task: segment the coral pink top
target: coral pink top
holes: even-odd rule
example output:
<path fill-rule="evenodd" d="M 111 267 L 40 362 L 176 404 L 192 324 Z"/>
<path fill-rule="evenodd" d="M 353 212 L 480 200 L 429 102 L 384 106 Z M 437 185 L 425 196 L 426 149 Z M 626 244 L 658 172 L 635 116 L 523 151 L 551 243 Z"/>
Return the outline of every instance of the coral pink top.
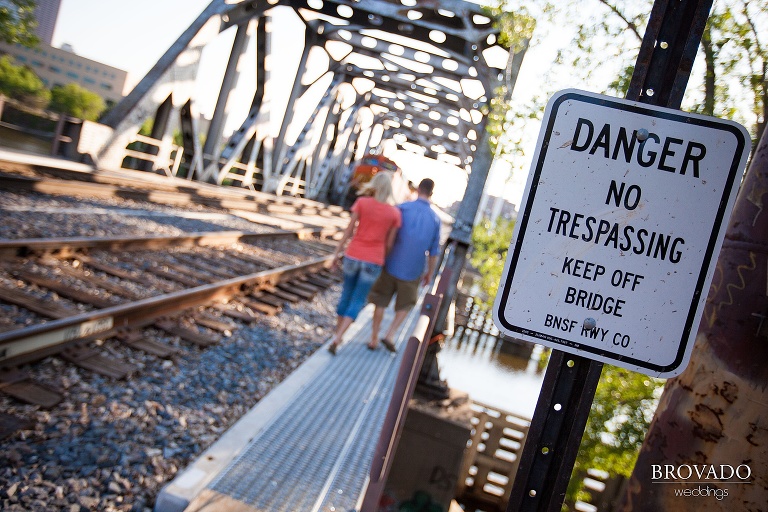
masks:
<path fill-rule="evenodd" d="M 358 215 L 358 224 L 354 235 L 347 248 L 345 255 L 351 258 L 383 266 L 385 259 L 387 234 L 391 228 L 399 228 L 401 224 L 401 214 L 399 209 L 394 206 L 380 202 L 372 197 L 359 197 L 352 206 L 350 210 Z"/>

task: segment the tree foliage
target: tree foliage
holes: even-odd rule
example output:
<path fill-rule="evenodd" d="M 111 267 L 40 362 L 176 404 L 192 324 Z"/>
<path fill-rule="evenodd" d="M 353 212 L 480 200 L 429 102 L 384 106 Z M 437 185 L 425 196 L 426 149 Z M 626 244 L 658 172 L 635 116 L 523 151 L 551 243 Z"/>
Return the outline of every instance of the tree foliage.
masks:
<path fill-rule="evenodd" d="M 511 97 L 516 79 L 511 61 L 509 61 L 500 87 L 495 91 L 490 103 L 487 129 L 490 136 L 491 149 L 494 154 L 503 158 L 509 154 L 521 153 L 522 149 L 520 140 L 511 138 L 509 128 L 514 122 L 516 118 L 530 117 L 531 111 L 527 109 L 511 109 Z M 514 54 L 526 49 L 534 33 L 536 21 L 524 5 L 519 7 L 513 12 L 505 9 L 503 0 L 499 0 L 495 6 L 484 7 L 490 18 L 494 20 L 494 26 L 500 30 L 498 43 Z"/>
<path fill-rule="evenodd" d="M 51 92 L 51 98 L 50 109 L 56 111 L 81 119 L 95 121 L 105 109 L 106 105 L 103 99 L 97 94 L 87 90 L 73 82 L 67 85 L 54 87 Z"/>
<path fill-rule="evenodd" d="M 39 42 L 39 38 L 35 35 L 34 30 L 37 25 L 35 14 L 36 0 L 7 0 L 0 4 L 0 40 L 10 44 L 21 44 L 25 46 L 32 47 L 36 46 Z"/>
<path fill-rule="evenodd" d="M 7 56 L 0 57 L 0 94 L 16 99 L 31 106 L 40 108 L 45 107 L 50 99 L 51 93 L 45 87 L 43 83 L 37 75 L 28 67 L 16 65 L 11 57 Z"/>
<path fill-rule="evenodd" d="M 481 276 L 480 288 L 486 294 L 485 301 L 490 302 L 497 292 L 509 244 L 511 240 L 515 222 L 514 220 L 500 219 L 495 225 L 486 219 L 474 227 L 472 235 L 472 249 L 471 264 L 477 269 Z"/>
<path fill-rule="evenodd" d="M 768 11 L 765 0 L 715 0 L 710 13 L 683 104 L 685 110 L 738 121 L 751 127 L 755 139 L 759 138 L 768 110 L 768 40 Z M 589 78 L 601 72 L 616 77 L 607 82 L 601 92 L 619 95 L 625 94 L 652 5 L 653 0 L 592 0 L 590 9 L 584 9 L 584 2 L 564 2 L 549 4 L 548 14 L 550 23 L 561 23 L 567 19 L 580 19 L 573 42 L 559 52 L 558 63 L 569 68 L 576 78 Z M 586 11 L 592 14 L 585 17 L 577 13 Z"/>
<path fill-rule="evenodd" d="M 655 411 L 664 381 L 611 365 L 605 365 L 600 379 L 574 467 L 574 475 L 583 474 L 590 468 L 603 470 L 612 475 L 630 476 L 635 464 L 641 446 Z M 571 478 L 567 494 L 567 501 L 578 499 L 586 501 L 588 494 L 582 487 L 581 479 Z"/>

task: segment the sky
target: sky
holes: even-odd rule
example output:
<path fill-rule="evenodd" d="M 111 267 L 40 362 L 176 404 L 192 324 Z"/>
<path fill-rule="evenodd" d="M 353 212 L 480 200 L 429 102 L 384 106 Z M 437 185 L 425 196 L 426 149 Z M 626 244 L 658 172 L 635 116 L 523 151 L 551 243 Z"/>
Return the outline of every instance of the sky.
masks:
<path fill-rule="evenodd" d="M 69 43 L 77 54 L 128 71 L 127 93 L 150 69 L 178 37 L 209 4 L 209 0 L 134 0 L 127 2 L 96 0 L 62 0 L 52 45 L 57 47 Z M 451 166 L 436 163 L 428 159 L 415 160 L 401 154 L 395 159 L 402 166 L 407 177 L 416 182 L 425 176 L 436 180 L 434 201 L 443 207 L 462 198 L 467 174 Z M 203 53 L 199 75 L 197 99 L 200 112 L 210 117 L 226 64 L 235 31 L 229 30 L 212 41 Z M 538 123 L 530 123 L 525 134 L 526 156 L 515 163 L 516 171 L 503 163 L 492 166 L 487 188 L 497 195 L 502 191 L 504 198 L 519 206 L 525 184 L 530 159 L 538 132 Z M 279 62 L 296 62 L 300 54 L 303 42 L 303 26 L 286 7 L 274 17 L 273 53 L 280 56 Z M 526 54 L 514 96 L 519 101 L 524 101 L 538 90 L 536 85 L 542 79 L 555 55 L 556 45 L 547 44 L 534 46 Z M 279 64 L 273 71 L 273 78 L 286 86 L 275 88 L 274 100 L 276 108 L 285 104 L 296 68 Z M 236 104 L 249 105 L 253 94 L 252 77 L 242 76 L 231 100 Z M 232 112 L 226 131 L 238 128 L 246 113 L 244 109 Z"/>

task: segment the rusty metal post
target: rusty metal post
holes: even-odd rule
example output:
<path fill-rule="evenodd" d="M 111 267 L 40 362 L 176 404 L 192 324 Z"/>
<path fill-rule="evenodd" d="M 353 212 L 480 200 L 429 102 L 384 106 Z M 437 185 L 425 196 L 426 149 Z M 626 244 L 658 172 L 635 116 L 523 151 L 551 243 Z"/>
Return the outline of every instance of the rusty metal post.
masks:
<path fill-rule="evenodd" d="M 455 297 L 458 284 L 471 244 L 472 229 L 493 159 L 486 124 L 483 122 L 467 185 L 452 230 L 440 256 L 438 267 L 451 272 L 440 271 L 440 280 L 445 288 L 444 299 L 437 313 L 432 337 L 442 334 L 445 329 L 449 308 Z M 448 391 L 447 385 L 440 381 L 437 356 L 441 346 L 435 342 L 430 348 L 425 359 L 424 367 L 419 380 L 419 391 L 429 395 L 447 397 Z M 511 48 L 505 76 L 508 97 L 513 92 L 528 45 L 527 40 L 524 45 L 516 51 Z"/>
<path fill-rule="evenodd" d="M 637 512 L 664 510 L 688 511 L 721 510 L 729 505 L 739 510 L 763 510 L 766 504 L 765 486 L 768 473 L 768 419 L 765 414 L 765 405 L 768 401 L 768 342 L 768 299 L 766 285 L 768 278 L 768 217 L 764 211 L 768 190 L 768 131 L 764 131 L 738 196 L 719 258 L 688 369 L 676 378 L 668 381 L 623 497 L 623 507 L 616 509 Z M 695 464 L 749 465 L 752 478 L 740 484 L 706 484 L 707 489 L 714 487 L 728 494 L 723 500 L 681 498 L 673 492 L 677 485 L 654 485 L 653 465 Z"/>
<path fill-rule="evenodd" d="M 556 512 L 560 511 L 602 369 L 603 363 L 584 358 L 567 355 L 557 350 L 553 350 L 507 508 L 507 512 Z M 657 0 L 654 4 L 635 67 L 627 99 L 672 108 L 679 108 L 690 74 L 704 27 L 712 4 L 712 0 L 693 1 Z"/>

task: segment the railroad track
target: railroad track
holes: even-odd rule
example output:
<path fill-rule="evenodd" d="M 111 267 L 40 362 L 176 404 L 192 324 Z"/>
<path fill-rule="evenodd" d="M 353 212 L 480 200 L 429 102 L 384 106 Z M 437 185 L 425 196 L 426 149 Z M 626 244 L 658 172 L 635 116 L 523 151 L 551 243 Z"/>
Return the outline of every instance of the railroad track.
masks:
<path fill-rule="evenodd" d="M 61 401 L 61 395 L 40 383 L 31 382 L 21 369 L 21 365 L 54 355 L 85 368 L 115 378 L 123 378 L 134 372 L 135 368 L 109 359 L 90 343 L 109 339 L 163 357 L 173 355 L 173 348 L 142 335 L 142 329 L 150 326 L 202 347 L 215 343 L 223 334 L 236 328 L 236 322 L 255 322 L 260 316 L 277 314 L 285 303 L 308 299 L 335 282 L 335 276 L 326 270 L 333 246 L 322 238 L 322 230 L 312 233 L 303 231 L 265 234 L 231 233 L 201 233 L 179 237 L 123 237 L 119 238 L 1 241 L 0 250 L 0 301 L 21 311 L 31 325 L 4 325 L 0 337 L 0 391 L 24 401 L 50 407 Z"/>
<path fill-rule="evenodd" d="M 0 190 L 36 192 L 49 195 L 58 195 L 91 199 L 127 199 L 173 206 L 186 206 L 191 204 L 222 209 L 232 214 L 255 223 L 290 230 L 304 228 L 332 227 L 344 229 L 349 215 L 339 206 L 327 205 L 306 199 L 286 196 L 279 196 L 241 188 L 225 187 L 131 170 L 109 171 L 91 169 L 81 164 L 72 164 L 62 169 L 62 162 L 43 158 L 42 162 L 33 165 L 6 160 L 7 155 L 0 151 Z"/>
<path fill-rule="evenodd" d="M 230 231 L 190 233 L 174 236 L 158 235 L 0 239 L 0 379 L 0 392 L 24 403 L 52 409 L 65 396 L 60 390 L 30 377 L 35 363 L 51 356 L 110 378 L 141 377 L 136 366 L 114 355 L 123 346 L 162 358 L 173 358 L 181 344 L 207 348 L 240 327 L 278 313 L 286 304 L 309 299 L 338 279 L 326 269 L 337 236 L 348 220 L 343 210 L 311 201 L 158 176 L 150 173 L 98 171 L 79 164 L 68 165 L 44 160 L 42 164 L 9 163 L 0 157 L 0 192 L 61 197 L 70 213 L 89 215 L 87 205 L 79 212 L 80 201 L 107 201 L 107 209 L 124 200 L 158 204 L 174 210 L 161 215 L 173 215 L 177 208 L 214 209 L 215 215 L 245 219 L 257 232 Z M 12 201 L 4 207 L 15 213 L 10 232 L 25 236 L 27 215 L 42 215 L 55 225 L 58 206 L 41 210 L 25 201 Z M 0 413 L 0 439 L 29 425 L 29 420 Z M 105 219 L 115 218 L 112 210 L 101 209 Z M 122 232 L 124 225 L 103 232 Z M 62 232 L 53 225 L 51 232 Z"/>

